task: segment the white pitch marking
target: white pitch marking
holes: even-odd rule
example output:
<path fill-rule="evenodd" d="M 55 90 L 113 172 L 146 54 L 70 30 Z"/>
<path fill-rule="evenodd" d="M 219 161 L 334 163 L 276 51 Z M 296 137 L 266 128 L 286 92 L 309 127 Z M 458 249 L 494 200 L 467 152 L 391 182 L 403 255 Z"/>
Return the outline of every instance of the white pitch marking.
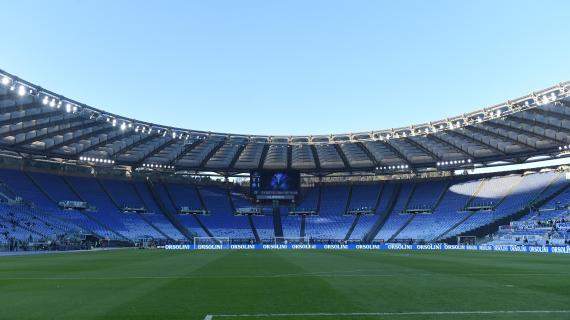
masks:
<path fill-rule="evenodd" d="M 274 278 L 316 277 L 336 277 L 355 278 L 394 277 L 417 277 L 432 276 L 436 274 L 427 273 L 407 274 L 383 274 L 379 273 L 375 274 L 352 274 L 348 271 L 339 273 L 333 272 L 294 273 L 284 274 L 252 275 L 240 275 L 234 274 L 182 276 L 136 276 L 114 277 L 76 277 L 72 276 L 68 277 L 0 277 L 0 281 L 11 280 L 126 280 L 181 279 L 224 279 L 228 278 L 237 279 Z M 457 274 L 448 274 L 452 276 L 503 276 L 507 277 L 528 276 L 566 276 L 570 273 L 488 273 L 484 274 L 474 273 L 459 273 Z"/>
<path fill-rule="evenodd" d="M 214 320 L 214 318 L 268 318 L 291 317 L 340 317 L 363 316 L 398 316 L 431 315 L 479 315 L 502 314 L 553 314 L 570 313 L 570 310 L 500 310 L 496 311 L 436 311 L 414 312 L 373 312 L 367 313 L 363 312 L 351 313 L 277 313 L 273 314 L 269 313 L 259 314 L 207 314 L 203 320 Z"/>

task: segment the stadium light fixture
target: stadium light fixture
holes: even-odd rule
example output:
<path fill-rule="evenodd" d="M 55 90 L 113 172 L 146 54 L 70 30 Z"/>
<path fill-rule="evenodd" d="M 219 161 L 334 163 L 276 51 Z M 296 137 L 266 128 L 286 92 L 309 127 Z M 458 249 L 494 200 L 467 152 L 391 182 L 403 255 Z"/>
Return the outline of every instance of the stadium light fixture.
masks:
<path fill-rule="evenodd" d="M 25 86 L 24 85 L 20 85 L 18 88 L 18 92 L 17 92 L 19 96 L 23 96 L 25 95 L 27 90 Z"/>
<path fill-rule="evenodd" d="M 558 147 L 559 151 L 563 151 L 568 150 L 570 149 L 570 145 L 563 145 L 565 146 L 560 146 Z"/>
<path fill-rule="evenodd" d="M 472 161 L 472 159 L 461 159 L 459 160 L 441 161 L 436 163 L 437 168 L 438 167 L 451 166 L 461 166 L 466 164 L 470 164 Z"/>
<path fill-rule="evenodd" d="M 115 161 L 111 159 L 97 158 L 93 157 L 89 157 L 81 156 L 80 158 L 79 156 L 79 161 L 94 163 L 109 164 L 114 164 L 115 162 Z"/>
<path fill-rule="evenodd" d="M 9 77 L 5 76 L 4 76 L 1 81 L 1 83 L 5 86 L 9 85 L 11 81 L 11 79 Z"/>
<path fill-rule="evenodd" d="M 145 163 L 141 166 L 143 167 L 153 169 L 167 169 L 171 170 L 175 168 L 174 167 L 173 165 L 167 165 L 155 163 Z"/>

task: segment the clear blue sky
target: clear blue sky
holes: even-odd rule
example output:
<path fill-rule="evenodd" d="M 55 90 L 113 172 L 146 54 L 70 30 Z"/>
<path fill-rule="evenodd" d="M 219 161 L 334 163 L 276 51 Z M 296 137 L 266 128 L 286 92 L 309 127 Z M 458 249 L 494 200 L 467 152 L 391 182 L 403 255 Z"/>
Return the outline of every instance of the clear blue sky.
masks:
<path fill-rule="evenodd" d="M 567 39 L 570 20 L 570 1 L 266 1 L 27 1 L 2 2 L 2 38 L 0 42 L 0 68 L 71 98 L 122 115 L 163 124 L 203 130 L 264 134 L 319 134 L 375 130 L 440 119 L 504 101 L 570 78 L 570 43 Z"/>

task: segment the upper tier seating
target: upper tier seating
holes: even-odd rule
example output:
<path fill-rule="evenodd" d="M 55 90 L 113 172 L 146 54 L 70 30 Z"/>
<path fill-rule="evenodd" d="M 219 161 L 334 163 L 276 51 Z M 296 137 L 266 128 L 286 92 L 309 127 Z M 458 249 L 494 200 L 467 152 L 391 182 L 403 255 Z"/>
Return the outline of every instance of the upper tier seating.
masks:
<path fill-rule="evenodd" d="M 354 218 L 355 217 L 345 215 L 348 202 L 349 191 L 349 187 L 345 186 L 329 186 L 325 187 L 321 187 L 321 193 L 320 208 L 318 216 L 306 216 L 306 229 L 305 234 L 311 238 L 328 239 L 344 239 L 345 236 Z"/>
<path fill-rule="evenodd" d="M 374 210 L 374 215 L 365 215 L 361 216 L 350 237 L 350 240 L 361 240 L 364 236 L 371 228 L 373 224 L 377 221 L 379 215 L 385 214 L 388 209 L 389 204 L 391 199 L 393 198 L 396 191 L 396 185 L 392 183 L 385 183 L 380 185 L 382 187 L 379 189 L 380 195 L 380 199 L 379 199 L 377 208 L 372 208 L 376 210 Z M 353 198 L 354 196 L 354 189 L 353 190 Z"/>
<path fill-rule="evenodd" d="M 235 215 L 230 202 L 228 190 L 217 187 L 200 187 L 199 192 L 209 213 L 208 215 L 199 217 L 213 235 L 217 237 L 226 237 L 238 239 L 250 239 L 254 237 L 247 216 L 239 216 Z"/>

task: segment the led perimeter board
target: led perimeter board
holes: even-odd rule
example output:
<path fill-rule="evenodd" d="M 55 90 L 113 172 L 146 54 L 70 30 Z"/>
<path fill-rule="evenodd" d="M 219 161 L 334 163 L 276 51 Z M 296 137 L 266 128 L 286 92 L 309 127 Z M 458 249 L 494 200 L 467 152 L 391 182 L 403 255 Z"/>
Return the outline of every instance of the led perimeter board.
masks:
<path fill-rule="evenodd" d="M 254 171 L 250 173 L 250 194 L 258 200 L 295 200 L 300 190 L 300 171 L 288 171 Z"/>

